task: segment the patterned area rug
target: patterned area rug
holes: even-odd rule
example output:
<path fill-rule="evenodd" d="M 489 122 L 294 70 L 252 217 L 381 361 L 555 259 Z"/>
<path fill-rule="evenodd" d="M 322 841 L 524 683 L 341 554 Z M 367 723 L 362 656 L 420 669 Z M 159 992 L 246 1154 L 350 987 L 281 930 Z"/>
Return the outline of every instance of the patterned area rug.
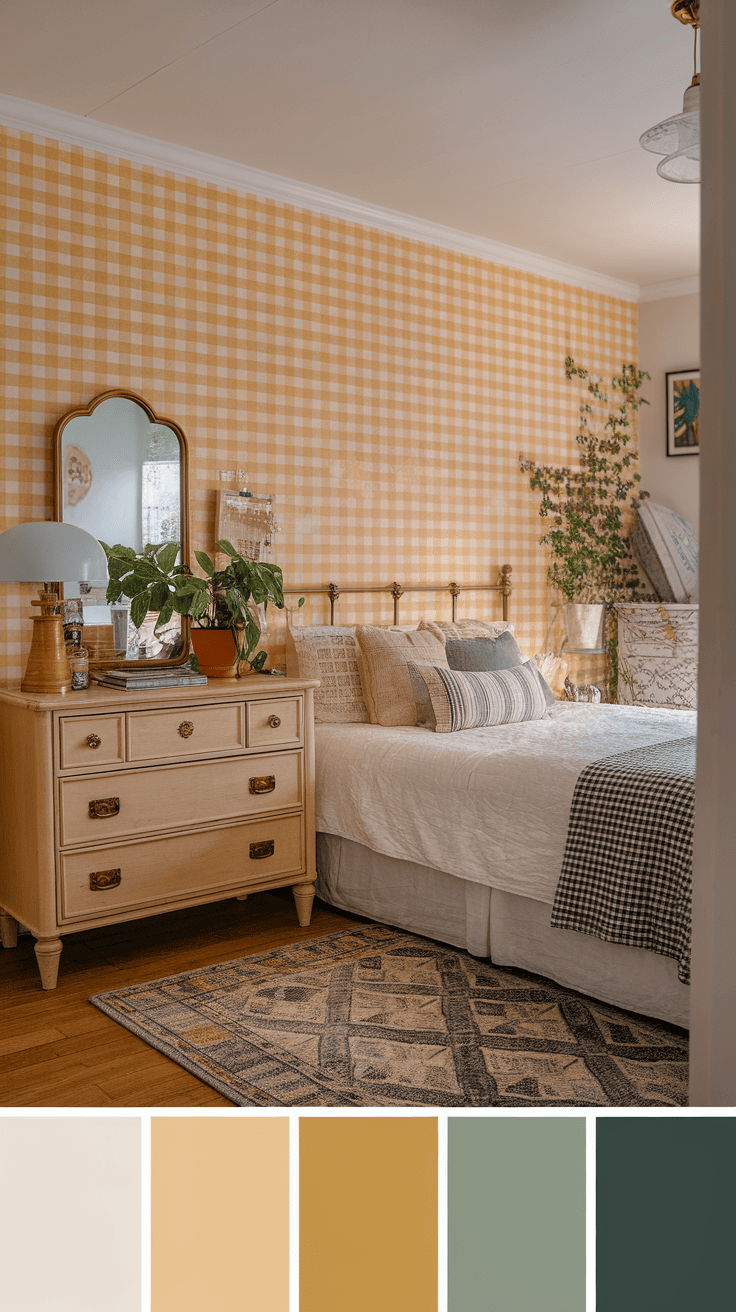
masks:
<path fill-rule="evenodd" d="M 687 1038 L 678 1028 L 625 1013 L 522 971 L 497 967 L 446 946 L 379 925 L 367 925 L 261 954 L 92 997 L 97 1007 L 240 1106 L 683 1106 L 687 1099 Z"/>

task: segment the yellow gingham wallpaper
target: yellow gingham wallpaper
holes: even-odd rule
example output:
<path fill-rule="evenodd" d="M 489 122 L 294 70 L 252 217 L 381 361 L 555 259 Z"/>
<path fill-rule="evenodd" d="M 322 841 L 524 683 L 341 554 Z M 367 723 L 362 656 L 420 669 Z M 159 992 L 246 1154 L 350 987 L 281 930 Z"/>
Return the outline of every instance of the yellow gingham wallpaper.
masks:
<path fill-rule="evenodd" d="M 4 491 L 1 527 L 52 515 L 52 431 L 58 416 L 108 387 L 130 388 L 184 427 L 191 449 L 193 547 L 211 550 L 218 469 L 244 468 L 253 491 L 273 493 L 282 529 L 275 553 L 289 584 L 495 581 L 499 563 L 513 565 L 512 617 L 523 645 L 539 650 L 547 628 L 548 602 L 537 506 L 516 464 L 520 452 L 546 461 L 571 459 L 579 396 L 563 375 L 566 354 L 605 377 L 636 356 L 636 305 L 329 217 L 224 189 L 88 150 L 0 128 L 4 310 L 2 460 Z M 3 678 L 19 678 L 30 638 L 29 589 L 4 586 L 0 655 Z M 392 619 L 391 600 L 346 598 L 337 609 L 340 621 Z M 401 619 L 449 615 L 449 598 L 418 595 L 404 597 Z M 500 598 L 491 593 L 461 597 L 459 615 L 500 616 Z M 309 600 L 304 619 L 320 623 L 328 614 L 319 600 Z M 272 630 L 274 658 L 280 656 L 280 634 Z"/>

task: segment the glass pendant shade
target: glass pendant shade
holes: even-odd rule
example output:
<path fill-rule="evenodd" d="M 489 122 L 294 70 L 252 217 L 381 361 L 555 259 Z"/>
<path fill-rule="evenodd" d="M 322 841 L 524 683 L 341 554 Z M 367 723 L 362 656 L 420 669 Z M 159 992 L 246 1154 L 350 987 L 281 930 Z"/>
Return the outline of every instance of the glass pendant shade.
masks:
<path fill-rule="evenodd" d="M 640 146 L 649 151 L 666 157 L 657 165 L 657 173 L 666 180 L 684 183 L 700 183 L 700 144 L 699 83 L 687 88 L 683 100 L 683 112 L 659 123 L 640 136 Z"/>

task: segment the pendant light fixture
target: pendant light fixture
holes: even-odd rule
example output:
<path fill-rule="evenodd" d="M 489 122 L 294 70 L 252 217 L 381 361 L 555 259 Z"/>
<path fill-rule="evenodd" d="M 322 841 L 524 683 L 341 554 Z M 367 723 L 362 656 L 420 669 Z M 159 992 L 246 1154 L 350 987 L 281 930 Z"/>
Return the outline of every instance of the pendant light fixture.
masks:
<path fill-rule="evenodd" d="M 679 21 L 694 27 L 694 73 L 691 84 L 684 93 L 682 113 L 667 119 L 648 130 L 640 138 L 640 145 L 647 150 L 666 157 L 657 165 L 657 173 L 666 180 L 683 183 L 698 183 L 700 179 L 700 128 L 699 105 L 700 79 L 697 69 L 697 34 L 699 26 L 699 0 L 672 0 L 671 12 Z"/>

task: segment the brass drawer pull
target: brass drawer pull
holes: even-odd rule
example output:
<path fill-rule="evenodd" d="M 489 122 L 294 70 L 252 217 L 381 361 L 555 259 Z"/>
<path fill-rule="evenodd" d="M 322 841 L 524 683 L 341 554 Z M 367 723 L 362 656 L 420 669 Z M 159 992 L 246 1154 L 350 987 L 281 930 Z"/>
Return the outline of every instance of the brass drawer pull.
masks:
<path fill-rule="evenodd" d="M 89 818 L 106 818 L 118 815 L 120 810 L 120 801 L 119 797 L 112 797 L 112 798 L 92 800 L 89 803 Z"/>
<path fill-rule="evenodd" d="M 188 738 L 194 733 L 194 726 L 192 722 L 184 720 L 178 725 L 178 734 L 183 738 Z"/>
<path fill-rule="evenodd" d="M 273 855 L 275 848 L 274 839 L 251 843 L 249 848 L 250 854 L 250 858 L 254 860 L 264 859 Z"/>
<path fill-rule="evenodd" d="M 273 729 L 278 728 L 281 724 L 281 719 L 277 715 L 273 714 L 268 718 L 268 723 Z"/>
<path fill-rule="evenodd" d="M 92 749 L 98 748 L 101 744 L 101 739 L 97 734 L 91 733 L 86 739 L 86 744 Z"/>
<path fill-rule="evenodd" d="M 112 889 L 120 885 L 121 881 L 121 868 L 108 870 L 92 872 L 89 877 L 89 885 L 91 890 L 95 891 Z"/>
<path fill-rule="evenodd" d="M 274 774 L 267 776 L 250 778 L 249 783 L 249 790 L 251 794 L 266 794 L 274 791 L 276 786 L 276 782 Z"/>

